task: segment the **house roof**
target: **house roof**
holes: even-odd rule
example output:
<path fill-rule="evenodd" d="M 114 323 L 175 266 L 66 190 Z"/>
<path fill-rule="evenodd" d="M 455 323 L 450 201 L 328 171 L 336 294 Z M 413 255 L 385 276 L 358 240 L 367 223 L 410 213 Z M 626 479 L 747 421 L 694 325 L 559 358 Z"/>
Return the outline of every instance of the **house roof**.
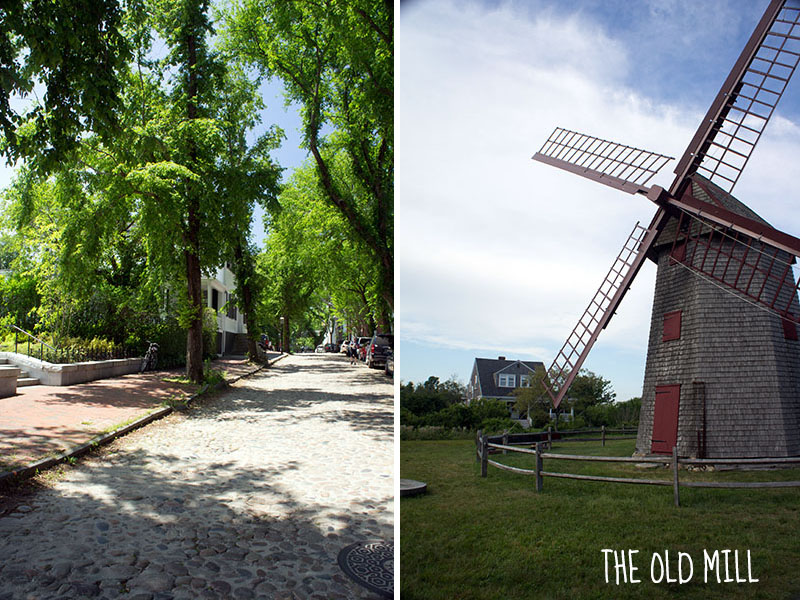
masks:
<path fill-rule="evenodd" d="M 499 359 L 476 358 L 475 363 L 480 384 L 481 396 L 486 397 L 499 397 L 510 396 L 513 392 L 513 388 L 498 387 L 495 383 L 494 374 L 508 369 L 518 363 L 532 372 L 538 368 L 544 369 L 544 363 L 536 361 L 522 361 L 514 359 Z"/>

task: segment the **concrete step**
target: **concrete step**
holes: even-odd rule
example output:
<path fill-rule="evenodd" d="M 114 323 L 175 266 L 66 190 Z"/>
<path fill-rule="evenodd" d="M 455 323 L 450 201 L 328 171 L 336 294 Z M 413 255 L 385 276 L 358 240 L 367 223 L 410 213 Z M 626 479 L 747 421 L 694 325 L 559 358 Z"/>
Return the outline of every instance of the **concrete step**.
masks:
<path fill-rule="evenodd" d="M 23 387 L 36 385 L 40 385 L 40 380 L 35 378 L 27 377 L 19 377 L 17 381 L 17 387 Z"/>

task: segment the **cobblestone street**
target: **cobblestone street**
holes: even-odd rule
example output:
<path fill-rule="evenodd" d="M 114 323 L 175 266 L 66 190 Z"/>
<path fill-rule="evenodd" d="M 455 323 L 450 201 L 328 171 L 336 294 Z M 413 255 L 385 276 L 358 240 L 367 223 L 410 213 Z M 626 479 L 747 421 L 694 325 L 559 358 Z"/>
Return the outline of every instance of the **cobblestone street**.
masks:
<path fill-rule="evenodd" d="M 350 580 L 337 566 L 337 553 L 356 541 L 393 539 L 393 392 L 391 379 L 362 365 L 351 365 L 339 354 L 293 355 L 187 412 L 172 415 L 120 439 L 101 454 L 85 459 L 48 488 L 30 495 L 0 519 L 0 600 L 38 598 L 124 598 L 128 600 L 202 598 L 371 598 L 376 597 Z"/>

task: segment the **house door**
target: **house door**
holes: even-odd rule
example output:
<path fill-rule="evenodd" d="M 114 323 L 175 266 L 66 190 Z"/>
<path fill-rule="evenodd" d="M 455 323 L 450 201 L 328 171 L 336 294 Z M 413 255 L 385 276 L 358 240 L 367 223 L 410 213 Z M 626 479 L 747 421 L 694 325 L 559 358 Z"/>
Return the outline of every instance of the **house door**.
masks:
<path fill-rule="evenodd" d="M 658 454 L 670 454 L 677 441 L 677 435 L 680 393 L 680 384 L 656 386 L 655 397 L 655 404 L 651 452 Z"/>

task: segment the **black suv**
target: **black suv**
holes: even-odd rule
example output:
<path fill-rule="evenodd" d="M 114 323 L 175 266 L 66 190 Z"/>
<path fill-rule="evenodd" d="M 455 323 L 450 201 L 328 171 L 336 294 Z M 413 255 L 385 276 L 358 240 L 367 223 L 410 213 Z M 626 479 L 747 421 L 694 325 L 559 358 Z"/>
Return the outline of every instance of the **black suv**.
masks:
<path fill-rule="evenodd" d="M 376 334 L 369 343 L 367 348 L 366 361 L 367 365 L 371 368 L 379 368 L 385 366 L 387 355 L 393 348 L 393 334 Z"/>

